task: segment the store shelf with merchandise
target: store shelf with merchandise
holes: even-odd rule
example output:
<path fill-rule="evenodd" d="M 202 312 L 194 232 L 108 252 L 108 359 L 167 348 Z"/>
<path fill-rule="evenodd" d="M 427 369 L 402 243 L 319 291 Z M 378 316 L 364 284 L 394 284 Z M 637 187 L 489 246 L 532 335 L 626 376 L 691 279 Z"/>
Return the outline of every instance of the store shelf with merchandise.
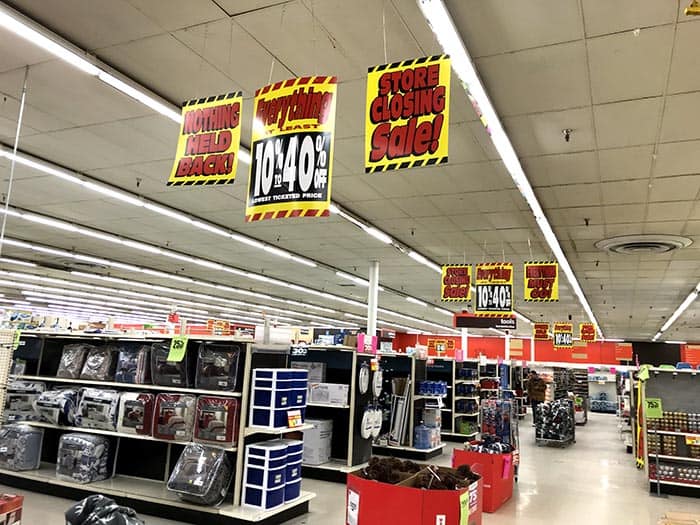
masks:
<path fill-rule="evenodd" d="M 143 429 L 141 434 L 121 431 L 128 426 L 118 415 L 126 413 L 119 411 L 113 416 L 114 426 L 94 415 L 94 408 L 83 412 L 80 403 L 76 407 L 76 424 L 62 416 L 56 421 L 16 421 L 43 431 L 42 463 L 39 469 L 21 471 L 0 469 L 0 480 L 6 484 L 49 493 L 63 493 L 75 499 L 98 491 L 117 498 L 139 511 L 200 524 L 202 514 L 207 515 L 207 523 L 226 525 L 250 522 L 281 523 L 309 511 L 308 504 L 315 494 L 302 491 L 296 499 L 270 509 L 241 506 L 243 486 L 245 448 L 247 444 L 285 435 L 298 436 L 299 431 L 313 429 L 312 425 L 274 429 L 250 426 L 248 420 L 251 386 L 250 377 L 255 367 L 287 367 L 288 348 L 261 348 L 253 346 L 249 338 L 194 336 L 188 339 L 183 359 L 158 365 L 151 384 L 120 381 L 148 381 L 146 374 L 132 376 L 132 369 L 121 368 L 124 354 L 148 355 L 144 363 L 159 362 L 149 351 L 152 345 L 158 345 L 158 354 L 169 347 L 171 337 L 152 335 L 143 338 L 111 334 L 39 333 L 24 332 L 15 355 L 14 380 L 35 386 L 41 383 L 61 390 L 82 388 L 81 392 L 97 392 L 121 407 L 126 394 L 154 398 L 153 433 Z M 212 435 L 202 442 L 225 454 L 233 472 L 232 482 L 222 503 L 217 506 L 196 505 L 181 499 L 165 485 L 179 457 L 191 442 L 186 432 L 197 433 L 200 423 L 215 421 L 224 423 L 207 428 L 228 429 L 220 437 L 231 440 L 228 445 Z M 88 483 L 57 475 L 59 444 L 67 434 L 103 440 L 111 455 L 105 479 Z M 80 363 L 89 363 L 93 352 L 104 356 L 105 365 L 99 377 L 110 378 L 103 381 L 98 378 L 80 379 L 86 369 L 81 365 L 67 375 L 63 351 L 66 345 L 87 345 Z M 161 430 L 167 426 L 158 416 L 157 406 L 161 395 L 163 400 L 182 399 L 181 395 L 191 400 L 191 408 L 166 409 L 168 421 L 190 420 L 194 426 L 183 434 L 164 435 Z M 203 403 L 220 403 L 229 408 L 224 419 L 219 419 L 221 405 L 214 409 Z M 4 413 L 4 418 L 19 419 L 16 405 Z M 214 358 L 218 368 L 205 368 L 208 356 Z M 204 410 L 212 411 L 197 417 L 199 399 Z M 114 367 L 118 362 L 119 381 L 112 378 Z M 193 410 L 188 416 L 172 410 Z M 182 387 L 166 383 L 178 380 Z M 231 390 L 216 390 L 213 386 L 222 386 Z M 156 421 L 160 430 L 155 432 Z M 97 424 L 90 423 L 96 417 Z"/>
<path fill-rule="evenodd" d="M 306 416 L 309 421 L 321 421 L 323 430 L 318 429 L 313 435 L 306 434 L 306 439 L 320 440 L 315 454 L 306 456 L 302 468 L 303 477 L 345 483 L 347 472 L 355 470 L 368 461 L 372 451 L 372 437 L 363 434 L 362 425 L 366 422 L 365 413 L 376 408 L 375 390 L 382 387 L 381 372 L 372 369 L 373 355 L 360 353 L 353 347 L 332 345 L 310 345 L 293 348 L 290 357 L 290 367 L 308 370 L 310 386 Z"/>
<path fill-rule="evenodd" d="M 650 418 L 651 413 L 634 414 L 640 418 L 644 438 L 641 442 L 645 467 L 649 482 L 650 492 L 660 492 L 700 498 L 700 409 L 697 401 L 700 397 L 700 377 L 697 370 L 678 370 L 662 368 L 650 368 L 648 379 L 641 382 L 640 403 L 645 408 L 647 399 L 659 399 L 662 411 L 659 418 Z"/>
<path fill-rule="evenodd" d="M 455 368 L 453 426 L 453 431 L 443 434 L 445 440 L 463 442 L 468 439 L 477 437 L 480 429 L 480 418 L 479 401 L 481 397 L 481 383 L 479 361 L 475 359 L 468 359 L 455 363 Z"/>

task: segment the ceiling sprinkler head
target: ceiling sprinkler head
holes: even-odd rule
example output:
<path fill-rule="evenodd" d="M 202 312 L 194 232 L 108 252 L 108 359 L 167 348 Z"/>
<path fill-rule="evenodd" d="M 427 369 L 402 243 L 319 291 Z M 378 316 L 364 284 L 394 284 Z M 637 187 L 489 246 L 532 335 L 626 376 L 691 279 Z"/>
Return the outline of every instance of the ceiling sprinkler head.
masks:
<path fill-rule="evenodd" d="M 573 131 L 572 129 L 567 128 L 562 130 L 562 133 L 564 137 L 564 139 L 567 143 L 570 142 L 571 136 L 571 135 Z"/>

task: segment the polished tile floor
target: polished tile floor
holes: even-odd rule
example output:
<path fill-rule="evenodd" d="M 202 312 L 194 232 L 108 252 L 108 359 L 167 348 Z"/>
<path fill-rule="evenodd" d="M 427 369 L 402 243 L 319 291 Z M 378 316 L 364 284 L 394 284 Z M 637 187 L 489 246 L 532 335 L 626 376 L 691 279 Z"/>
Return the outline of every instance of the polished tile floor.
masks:
<path fill-rule="evenodd" d="M 671 496 L 665 500 L 649 496 L 643 472 L 635 470 L 633 457 L 626 453 L 618 435 L 617 420 L 614 416 L 593 414 L 585 427 L 577 427 L 577 443 L 565 449 L 534 446 L 534 434 L 529 418 L 521 424 L 521 439 L 522 447 L 520 472 L 513 499 L 494 514 L 484 515 L 484 525 L 518 524 L 523 525 L 559 524 L 568 525 L 598 524 L 611 525 L 654 525 L 663 513 L 671 510 L 700 512 L 700 499 Z M 311 512 L 287 525 L 342 525 L 344 521 L 345 490 L 343 485 L 309 480 L 304 480 L 305 489 L 316 492 L 319 496 L 311 502 Z M 26 497 L 24 523 L 31 525 L 63 525 L 63 512 L 72 503 L 67 500 L 39 494 L 23 492 Z M 180 525 L 174 522 L 144 515 L 146 525 Z M 441 458 L 436 458 L 435 463 L 449 464 L 451 446 Z M 13 491 L 10 487 L 0 486 L 1 491 Z"/>

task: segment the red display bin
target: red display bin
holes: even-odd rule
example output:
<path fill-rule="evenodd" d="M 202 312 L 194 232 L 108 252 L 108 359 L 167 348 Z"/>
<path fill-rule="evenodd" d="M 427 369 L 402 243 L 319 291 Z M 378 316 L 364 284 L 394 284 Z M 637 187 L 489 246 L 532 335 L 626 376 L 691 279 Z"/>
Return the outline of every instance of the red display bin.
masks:
<path fill-rule="evenodd" d="M 21 521 L 23 501 L 23 496 L 7 494 L 0 494 L 0 522 L 4 525 L 20 525 Z"/>
<path fill-rule="evenodd" d="M 413 477 L 399 485 L 395 485 L 364 479 L 351 473 L 347 475 L 346 506 L 346 525 L 460 525 L 461 511 L 461 501 L 464 497 L 463 494 L 468 493 L 469 509 L 468 525 L 482 525 L 482 480 L 480 479 L 464 489 L 451 491 L 418 489 L 410 486 Z"/>
<path fill-rule="evenodd" d="M 483 482 L 483 512 L 493 513 L 512 497 L 514 476 L 514 465 L 512 453 L 504 454 L 490 454 L 454 449 L 452 459 L 453 468 L 463 465 L 470 465 L 473 471 L 481 475 Z"/>

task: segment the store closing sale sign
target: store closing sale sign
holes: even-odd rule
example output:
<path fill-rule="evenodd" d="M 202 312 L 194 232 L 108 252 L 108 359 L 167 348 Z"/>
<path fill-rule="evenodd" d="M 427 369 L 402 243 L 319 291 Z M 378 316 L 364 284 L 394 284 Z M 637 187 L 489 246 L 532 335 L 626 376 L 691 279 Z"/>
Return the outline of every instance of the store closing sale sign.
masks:
<path fill-rule="evenodd" d="M 446 163 L 448 159 L 449 109 L 451 63 L 448 55 L 437 55 L 376 66 L 368 69 L 367 88 L 367 106 L 365 140 L 365 172 L 369 173 Z"/>
<path fill-rule="evenodd" d="M 182 120 L 174 164 L 167 186 L 228 184 L 234 182 L 238 163 L 238 155 L 240 143 L 240 116 L 242 101 L 242 94 L 238 92 L 185 102 L 182 111 Z"/>
<path fill-rule="evenodd" d="M 251 152 L 251 161 L 246 208 L 246 222 L 277 218 L 328 216 L 330 201 L 337 86 L 337 77 L 316 76 L 292 79 L 263 87 L 257 91 L 255 97 Z"/>
<path fill-rule="evenodd" d="M 471 265 L 460 264 L 462 265 L 442 265 L 441 300 L 451 302 L 465 302 L 471 300 L 471 292 L 472 270 Z"/>
<path fill-rule="evenodd" d="M 476 302 L 474 306 L 474 314 L 478 316 L 513 315 L 513 267 L 512 263 L 500 263 L 480 263 L 476 265 L 475 276 Z"/>
<path fill-rule="evenodd" d="M 534 323 L 533 328 L 533 338 L 536 340 L 545 340 L 545 341 L 550 339 L 549 334 L 549 329 L 550 327 L 549 323 Z"/>
<path fill-rule="evenodd" d="M 596 342 L 596 328 L 595 324 L 591 323 L 580 323 L 579 328 L 579 336 L 581 341 L 588 342 Z"/>
<path fill-rule="evenodd" d="M 524 301 L 554 302 L 559 300 L 558 287 L 559 279 L 558 266 L 558 262 L 524 262 Z"/>
<path fill-rule="evenodd" d="M 566 348 L 568 349 L 573 348 L 573 323 L 566 323 L 558 322 L 553 324 L 553 346 L 556 348 Z"/>

